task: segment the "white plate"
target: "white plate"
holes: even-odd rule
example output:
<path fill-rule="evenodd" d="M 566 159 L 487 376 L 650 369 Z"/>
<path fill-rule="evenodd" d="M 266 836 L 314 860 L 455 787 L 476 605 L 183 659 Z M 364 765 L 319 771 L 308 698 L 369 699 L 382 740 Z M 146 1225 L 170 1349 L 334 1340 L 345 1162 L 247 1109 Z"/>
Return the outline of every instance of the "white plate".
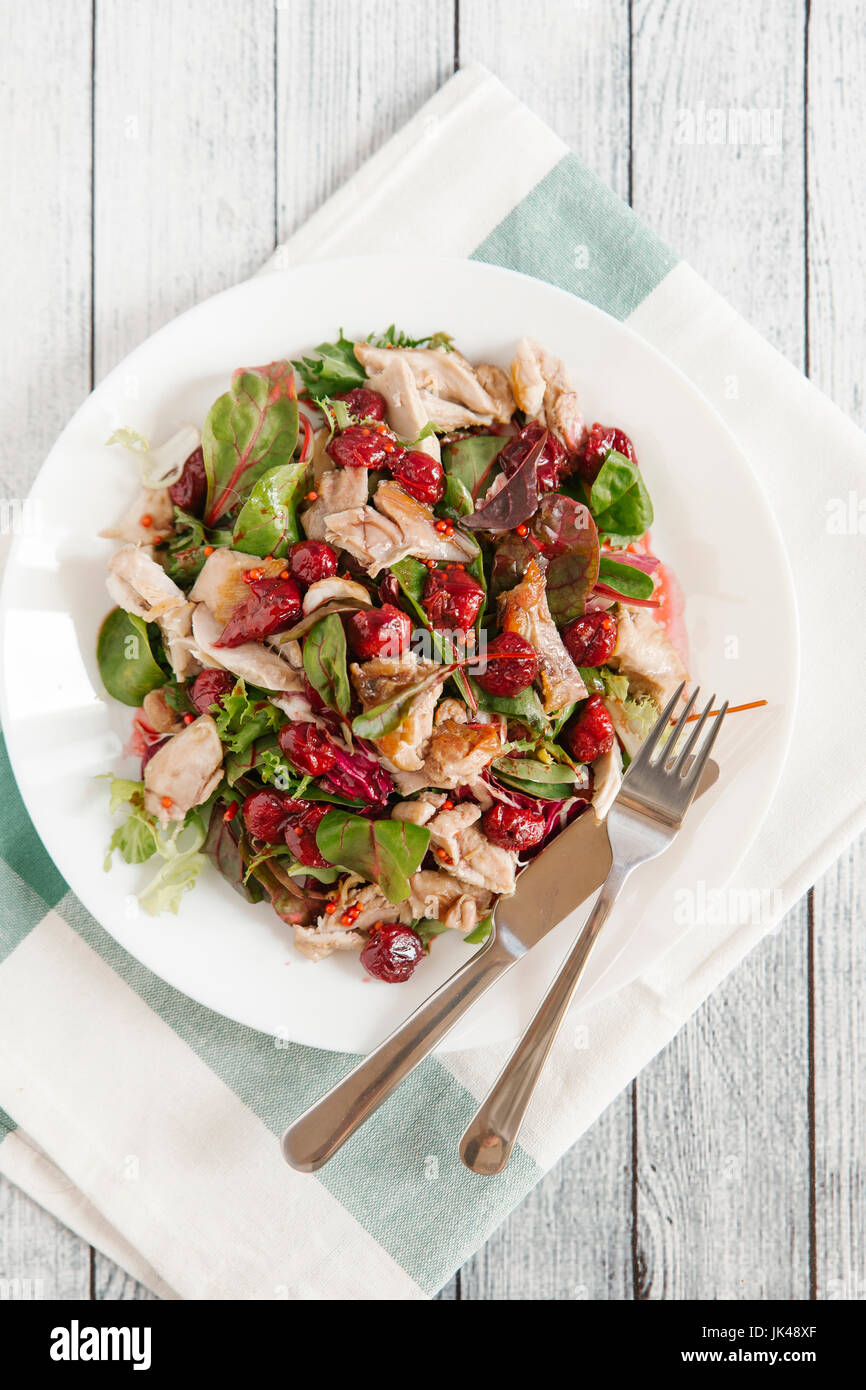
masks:
<path fill-rule="evenodd" d="M 61 872 L 96 919 L 135 957 L 184 993 L 235 1020 L 306 1044 L 354 1052 L 370 1049 L 466 958 L 467 947 L 453 933 L 440 938 L 411 981 L 398 987 L 366 980 L 354 953 L 313 965 L 294 952 L 289 933 L 266 904 L 246 906 L 214 871 L 206 870 L 176 917 L 136 914 L 134 894 L 152 871 L 150 865 L 101 867 L 111 829 L 105 785 L 92 779 L 109 768 L 137 776 L 135 763 L 121 759 L 132 711 L 102 696 L 94 654 L 97 628 L 109 606 L 103 574 L 114 544 L 96 537 L 135 494 L 134 466 L 119 450 L 102 447 L 113 428 L 128 424 L 158 443 L 184 421 L 200 423 L 235 367 L 294 355 L 343 329 L 361 336 L 393 322 L 414 335 L 446 329 L 470 359 L 508 362 L 516 338 L 530 332 L 569 364 L 588 419 L 619 425 L 633 437 L 655 506 L 654 550 L 677 571 L 684 590 L 694 678 L 736 702 L 766 697 L 767 709 L 730 718 L 717 746 L 723 778 L 694 811 L 675 849 L 637 874 L 631 892 L 609 924 L 587 971 L 582 994 L 599 997 L 636 977 L 701 915 L 701 895 L 724 884 L 751 843 L 767 810 L 784 761 L 797 696 L 798 648 L 794 597 L 779 530 L 752 473 L 720 418 L 682 375 L 629 329 L 590 305 L 544 283 L 480 263 L 387 256 L 315 264 L 258 278 L 219 295 L 170 323 L 131 354 L 89 397 L 51 451 L 32 490 L 41 525 L 37 535 L 20 535 L 13 546 L 2 595 L 2 720 L 15 773 L 34 824 Z M 574 915 L 516 967 L 450 1036 L 450 1048 L 512 1038 L 526 1024 L 579 919 Z"/>

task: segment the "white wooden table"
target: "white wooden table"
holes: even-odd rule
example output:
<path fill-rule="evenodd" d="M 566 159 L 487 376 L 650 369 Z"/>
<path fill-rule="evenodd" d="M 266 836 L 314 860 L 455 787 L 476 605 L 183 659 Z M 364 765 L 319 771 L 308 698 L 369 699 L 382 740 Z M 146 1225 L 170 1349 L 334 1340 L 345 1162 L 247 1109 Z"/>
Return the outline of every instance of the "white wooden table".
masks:
<path fill-rule="evenodd" d="M 862 424 L 866 224 L 866 0 L 726 0 L 292 0 L 4 0 L 0 51 L 2 336 L 0 344 L 0 495 L 20 496 L 67 418 L 97 380 L 135 344 L 179 311 L 249 273 L 463 62 L 483 60 L 787 356 Z M 441 1295 L 453 1299 L 866 1298 L 862 1039 L 866 1037 L 863 844 L 854 847 L 613 1105 Z M 118 1269 L 7 1185 L 0 1189 L 0 1277 L 41 1275 L 46 1297 L 123 1299 L 149 1296 Z M 681 137 L 715 108 L 758 111 L 781 132 L 769 145 L 688 143 Z M 845 697 L 845 669 L 828 653 L 828 701 Z"/>

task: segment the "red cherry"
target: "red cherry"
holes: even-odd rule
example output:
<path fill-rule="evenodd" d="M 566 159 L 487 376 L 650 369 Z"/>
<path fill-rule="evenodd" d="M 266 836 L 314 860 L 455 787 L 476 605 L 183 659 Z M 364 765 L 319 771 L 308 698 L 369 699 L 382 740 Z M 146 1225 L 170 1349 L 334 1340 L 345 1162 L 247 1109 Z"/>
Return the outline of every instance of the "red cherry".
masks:
<path fill-rule="evenodd" d="M 289 813 L 288 808 L 291 804 L 283 797 L 272 791 L 263 790 L 250 795 L 245 799 L 242 810 L 243 821 L 250 835 L 269 844 L 276 844 L 282 841 Z"/>
<path fill-rule="evenodd" d="M 353 425 L 333 437 L 327 447 L 327 452 L 338 465 L 346 467 L 362 467 L 370 469 L 380 469 L 391 466 L 392 462 L 404 452 L 404 448 L 392 433 L 383 426 L 373 427 Z"/>
<path fill-rule="evenodd" d="M 385 982 L 398 983 L 408 980 L 424 953 L 423 943 L 419 935 L 408 926 L 398 923 L 387 923 L 371 929 L 367 942 L 361 953 L 361 963 L 370 975 Z"/>
<path fill-rule="evenodd" d="M 590 483 L 594 482 L 599 473 L 609 451 L 615 450 L 637 464 L 637 456 L 631 440 L 625 433 L 616 427 L 594 423 L 581 453 L 578 458 L 578 471 L 581 477 Z"/>
<path fill-rule="evenodd" d="M 525 808 L 508 806 L 501 803 L 497 803 L 483 814 L 481 824 L 483 833 L 496 846 L 513 851 L 523 851 L 534 847 L 540 843 L 545 834 L 545 819 L 542 814 Z"/>
<path fill-rule="evenodd" d="M 497 696 L 515 696 L 532 684 L 538 675 L 539 660 L 537 651 L 528 640 L 516 633 L 502 633 L 487 645 L 487 670 L 475 677 L 479 685 L 490 694 Z"/>
<path fill-rule="evenodd" d="M 179 478 L 169 488 L 169 495 L 175 506 L 192 515 L 199 516 L 204 510 L 207 493 L 207 478 L 204 465 L 202 448 L 198 447 L 186 460 Z"/>
<path fill-rule="evenodd" d="M 236 682 L 235 676 L 221 669 L 209 668 L 198 673 L 189 688 L 188 692 L 191 700 L 199 714 L 209 713 L 213 704 L 222 704 L 222 697 L 231 692 Z"/>
<path fill-rule="evenodd" d="M 307 587 L 315 582 L 336 575 L 338 567 L 338 561 L 336 553 L 330 546 L 323 542 L 308 540 L 295 543 L 289 551 L 288 568 L 293 579 Z"/>
<path fill-rule="evenodd" d="M 456 568 L 443 570 L 437 569 L 430 572 L 425 583 L 422 603 L 433 628 L 468 632 L 478 616 L 484 602 L 484 590 L 477 580 L 464 570 Z"/>
<path fill-rule="evenodd" d="M 568 625 L 562 632 L 563 640 L 575 664 L 584 667 L 596 667 L 605 664 L 613 653 L 617 642 L 618 624 L 616 616 L 606 610 L 587 614 Z"/>
<path fill-rule="evenodd" d="M 420 502 L 433 505 L 441 500 L 444 494 L 444 471 L 441 463 L 427 454 L 420 451 L 408 451 L 398 457 L 392 465 L 393 477 L 407 493 Z"/>
<path fill-rule="evenodd" d="M 278 737 L 278 743 L 281 750 L 296 769 L 305 775 L 318 776 L 327 773 L 336 765 L 336 755 L 327 737 L 311 722 L 300 722 L 287 725 L 280 730 Z"/>
<path fill-rule="evenodd" d="M 301 801 L 295 801 L 288 804 L 300 809 L 291 813 L 284 829 L 285 842 L 299 863 L 309 867 L 328 867 L 328 861 L 321 855 L 316 842 L 316 830 L 320 821 L 333 808 L 327 803 L 313 803 Z"/>
<path fill-rule="evenodd" d="M 373 419 L 384 421 L 386 417 L 386 402 L 384 397 L 376 391 L 363 387 L 359 387 L 349 391 L 337 394 L 334 399 L 342 401 L 346 403 L 349 413 L 357 419 Z"/>
<path fill-rule="evenodd" d="M 587 701 L 575 720 L 566 731 L 566 742 L 573 757 L 579 762 L 590 763 L 613 747 L 615 733 L 613 724 L 600 695 L 593 695 Z"/>
<path fill-rule="evenodd" d="M 360 660 L 384 656 L 399 656 L 408 649 L 412 633 L 412 624 L 407 615 L 391 604 L 384 604 L 382 608 L 365 610 L 352 614 L 347 620 L 345 625 L 348 643 L 355 657 Z"/>
<path fill-rule="evenodd" d="M 249 641 L 261 641 L 268 637 L 291 628 L 300 615 L 302 604 L 300 591 L 292 579 L 263 579 L 250 582 L 250 596 L 237 606 L 214 646 L 232 648 Z"/>
<path fill-rule="evenodd" d="M 525 460 L 528 454 L 545 432 L 541 421 L 535 420 L 530 422 L 504 446 L 496 458 L 507 477 L 511 477 Z M 547 438 L 536 466 L 536 474 L 539 492 L 555 490 L 567 461 L 566 452 L 561 442 L 552 432 L 548 432 Z"/>

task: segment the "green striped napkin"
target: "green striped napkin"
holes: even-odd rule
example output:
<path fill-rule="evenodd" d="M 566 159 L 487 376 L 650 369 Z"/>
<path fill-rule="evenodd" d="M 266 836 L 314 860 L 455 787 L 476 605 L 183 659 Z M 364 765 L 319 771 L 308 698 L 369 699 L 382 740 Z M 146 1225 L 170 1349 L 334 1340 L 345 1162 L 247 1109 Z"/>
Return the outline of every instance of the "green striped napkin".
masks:
<path fill-rule="evenodd" d="M 703 927 L 677 944 L 650 973 L 587 1010 L 587 1050 L 562 1037 L 555 1049 L 519 1149 L 504 1176 L 483 1182 L 461 1167 L 455 1141 L 503 1061 L 504 1048 L 481 1049 L 428 1060 L 342 1152 L 314 1178 L 284 1167 L 276 1138 L 283 1125 L 344 1072 L 354 1059 L 289 1044 L 224 1020 L 167 986 L 125 953 L 67 890 L 26 818 L 4 755 L 0 771 L 0 1171 L 159 1294 L 184 1298 L 413 1299 L 433 1294 L 766 931 L 769 924 Z M 776 510 L 789 548 L 800 600 L 804 658 L 798 734 L 807 732 L 823 709 L 826 648 L 845 650 L 849 669 L 863 669 L 864 600 L 850 585 L 851 545 L 814 521 L 825 499 L 858 494 L 866 465 L 864 437 L 591 175 L 554 135 L 482 68 L 464 69 L 274 257 L 273 266 L 364 251 L 420 251 L 469 256 L 526 271 L 583 297 L 629 323 L 675 362 L 715 404 L 744 446 Z M 822 718 L 822 758 L 815 761 L 808 737 L 798 736 L 771 815 L 733 885 L 772 884 L 785 911 L 864 823 L 859 777 L 866 735 L 855 708 L 839 700 L 831 728 Z M 425 195 L 433 187 L 452 210 L 446 222 L 430 226 Z M 724 392 L 732 362 L 744 387 L 733 401 Z M 815 499 L 814 459 L 822 459 L 821 497 Z M 809 818 L 803 815 L 802 787 L 809 787 Z"/>

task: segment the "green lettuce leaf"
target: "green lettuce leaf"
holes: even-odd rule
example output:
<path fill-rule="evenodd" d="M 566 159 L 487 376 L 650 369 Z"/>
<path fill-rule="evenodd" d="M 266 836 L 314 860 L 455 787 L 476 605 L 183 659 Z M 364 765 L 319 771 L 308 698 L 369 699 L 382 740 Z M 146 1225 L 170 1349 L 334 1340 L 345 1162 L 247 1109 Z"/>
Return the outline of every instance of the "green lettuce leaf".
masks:
<path fill-rule="evenodd" d="M 246 553 L 280 558 L 286 555 L 289 547 L 301 538 L 296 508 L 306 489 L 307 463 L 296 462 L 279 466 L 269 470 L 258 479 L 234 526 L 232 545 Z"/>
<path fill-rule="evenodd" d="M 145 695 L 167 682 L 167 672 L 159 663 L 155 654 L 158 631 L 155 625 L 148 625 L 143 619 L 116 607 L 107 615 L 100 628 L 97 640 L 97 660 L 101 678 L 106 691 L 117 700 L 132 707 L 140 706 Z"/>
<path fill-rule="evenodd" d="M 351 704 L 351 691 L 347 668 L 347 654 L 345 634 L 339 615 L 333 614 L 323 618 L 312 627 L 304 640 L 303 651 L 304 670 L 310 683 L 328 707 L 337 711 L 343 716 L 347 715 Z"/>
<path fill-rule="evenodd" d="M 653 523 L 653 507 L 638 466 L 617 451 L 610 450 L 593 484 L 590 495 L 590 507 L 599 531 L 622 538 L 635 539 L 643 535 Z"/>

